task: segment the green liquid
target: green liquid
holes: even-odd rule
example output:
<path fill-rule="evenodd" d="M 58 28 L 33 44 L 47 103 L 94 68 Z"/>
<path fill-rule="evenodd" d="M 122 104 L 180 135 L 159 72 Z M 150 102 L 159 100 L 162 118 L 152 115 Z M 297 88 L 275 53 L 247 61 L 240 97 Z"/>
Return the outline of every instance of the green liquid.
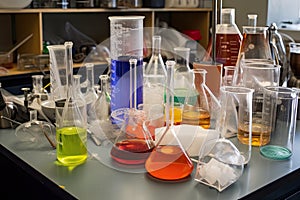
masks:
<path fill-rule="evenodd" d="M 180 103 L 184 104 L 186 98 L 190 98 L 189 99 L 187 103 L 191 105 L 192 105 L 196 104 L 198 97 L 199 94 L 195 90 L 182 88 L 175 88 L 174 91 L 174 102 Z M 164 99 L 166 103 L 166 94 L 164 94 Z"/>
<path fill-rule="evenodd" d="M 57 157 L 58 161 L 67 166 L 78 165 L 82 163 L 84 163 L 87 158 L 88 154 L 87 153 L 87 148 L 86 144 L 87 140 L 87 133 L 86 129 L 81 128 L 77 127 L 63 127 L 65 128 L 60 128 L 56 130 L 57 150 Z"/>

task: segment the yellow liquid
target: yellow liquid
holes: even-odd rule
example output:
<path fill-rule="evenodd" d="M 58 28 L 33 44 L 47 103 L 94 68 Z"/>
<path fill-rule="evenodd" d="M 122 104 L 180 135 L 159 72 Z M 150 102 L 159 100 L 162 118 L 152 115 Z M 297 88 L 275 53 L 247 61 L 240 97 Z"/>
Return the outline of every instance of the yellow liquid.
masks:
<path fill-rule="evenodd" d="M 262 146 L 268 144 L 270 141 L 270 136 L 271 132 L 270 128 L 267 127 L 260 124 L 254 123 L 252 123 L 252 140 L 251 142 L 252 146 Z M 238 129 L 238 138 L 240 142 L 244 144 L 248 144 L 249 142 L 249 136 L 248 125 L 240 125 Z"/>
<path fill-rule="evenodd" d="M 182 109 L 178 107 L 174 107 L 173 109 L 174 113 L 174 120 L 173 124 L 176 125 L 180 125 L 182 122 Z M 172 113 L 172 109 L 170 109 L 170 113 L 169 114 L 171 115 L 169 115 L 171 119 Z"/>
<path fill-rule="evenodd" d="M 87 140 L 87 133 L 86 129 L 81 128 L 77 127 L 65 127 L 56 130 L 57 150 L 57 157 L 58 161 L 62 163 L 63 165 L 68 166 L 78 165 L 84 163 L 86 160 L 88 155 L 87 152 L 87 148 L 86 144 Z"/>
<path fill-rule="evenodd" d="M 184 110 L 182 118 L 182 123 L 184 124 L 197 125 L 201 126 L 201 127 L 206 129 L 210 128 L 210 114 L 209 112 L 205 110 L 200 109 L 198 110 Z"/>

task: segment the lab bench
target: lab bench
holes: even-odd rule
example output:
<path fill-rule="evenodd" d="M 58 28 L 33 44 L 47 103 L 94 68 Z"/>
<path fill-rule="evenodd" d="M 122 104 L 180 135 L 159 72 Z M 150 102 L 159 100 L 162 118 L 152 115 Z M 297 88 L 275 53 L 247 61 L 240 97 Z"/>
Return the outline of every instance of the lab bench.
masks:
<path fill-rule="evenodd" d="M 300 189 L 300 129 L 297 127 L 294 149 L 294 153 L 290 160 L 282 161 L 276 161 L 267 159 L 261 156 L 258 147 L 254 147 L 252 151 L 252 158 L 245 168 L 242 176 L 233 184 L 221 192 L 195 181 L 194 179 L 196 164 L 193 173 L 186 179 L 181 181 L 169 182 L 157 180 L 151 177 L 145 172 L 136 173 L 129 171 L 118 170 L 109 166 L 101 161 L 101 156 L 97 159 L 93 158 L 94 155 L 90 152 L 88 160 L 83 164 L 71 169 L 56 164 L 56 151 L 49 146 L 49 148 L 36 149 L 28 146 L 18 140 L 15 135 L 13 129 L 0 129 L 0 154 L 2 174 L 1 198 L 4 194 L 7 197 L 27 197 L 31 199 L 86 199 L 90 200 L 97 199 L 109 200 L 122 199 L 138 200 L 169 199 L 175 200 L 216 199 L 229 200 L 238 199 L 299 199 L 300 195 L 297 193 Z M 88 139 L 88 149 L 99 148 L 92 142 Z"/>

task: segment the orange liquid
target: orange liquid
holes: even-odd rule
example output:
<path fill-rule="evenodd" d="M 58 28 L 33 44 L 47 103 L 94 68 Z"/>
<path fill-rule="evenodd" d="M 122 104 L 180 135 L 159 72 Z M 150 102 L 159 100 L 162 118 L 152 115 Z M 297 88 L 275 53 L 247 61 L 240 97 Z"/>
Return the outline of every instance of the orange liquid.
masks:
<path fill-rule="evenodd" d="M 159 179 L 166 180 L 177 180 L 185 178 L 191 174 L 193 170 L 193 164 L 191 161 L 179 146 L 164 145 L 160 145 L 153 149 L 153 150 L 148 159 L 146 160 L 145 167 L 148 173 L 154 177 Z"/>
<path fill-rule="evenodd" d="M 138 164 L 142 164 L 144 163 L 155 146 L 153 142 L 148 143 L 144 140 L 134 139 L 127 139 L 129 140 L 124 140 L 115 144 L 112 149 L 111 152 L 111 157 L 116 161 L 123 164 L 132 164 L 130 165 Z"/>

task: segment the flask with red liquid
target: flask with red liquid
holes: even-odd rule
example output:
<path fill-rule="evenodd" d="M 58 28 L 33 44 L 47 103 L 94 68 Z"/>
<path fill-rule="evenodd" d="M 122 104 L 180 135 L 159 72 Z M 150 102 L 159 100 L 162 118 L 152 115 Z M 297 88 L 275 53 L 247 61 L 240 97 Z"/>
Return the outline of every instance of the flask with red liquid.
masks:
<path fill-rule="evenodd" d="M 242 36 L 236 24 L 235 23 L 235 9 L 233 8 L 228 8 L 224 9 L 223 7 L 222 12 L 221 24 L 217 24 L 216 31 L 216 62 L 221 63 L 225 66 L 235 66 L 238 58 L 239 50 L 241 44 L 242 38 Z M 204 61 L 208 61 L 212 55 L 211 56 L 212 50 L 212 41 L 210 40 L 207 50 L 207 54 L 204 59 Z"/>

